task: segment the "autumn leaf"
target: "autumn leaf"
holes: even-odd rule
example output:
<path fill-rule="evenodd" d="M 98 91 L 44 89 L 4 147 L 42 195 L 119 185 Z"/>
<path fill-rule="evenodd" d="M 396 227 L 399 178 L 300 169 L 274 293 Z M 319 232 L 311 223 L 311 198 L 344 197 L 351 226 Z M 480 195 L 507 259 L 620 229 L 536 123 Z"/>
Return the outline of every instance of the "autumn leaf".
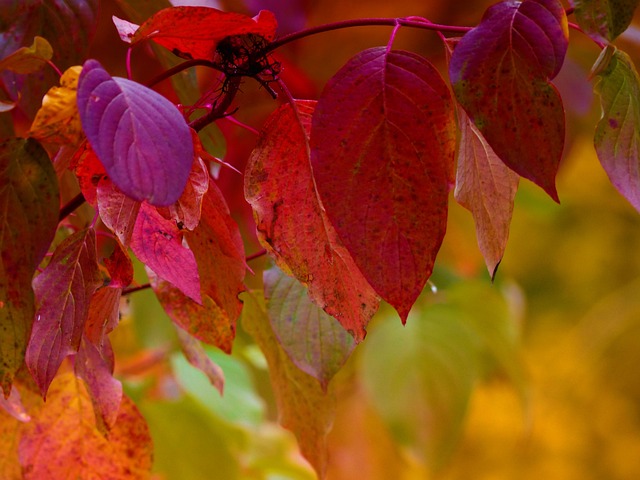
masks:
<path fill-rule="evenodd" d="M 96 346 L 101 356 L 106 359 L 111 371 L 114 365 L 113 352 L 107 335 L 118 325 L 119 319 L 120 302 L 122 290 L 121 288 L 113 287 L 109 285 L 98 289 L 94 293 L 91 298 L 87 318 L 84 327 L 84 334 L 87 340 Z"/>
<path fill-rule="evenodd" d="M 96 256 L 96 245 L 95 232 L 91 227 L 68 236 L 56 249 L 49 263 L 42 273 L 36 277 L 33 283 L 38 306 L 30 340 L 27 348 L 25 361 L 43 396 L 45 396 L 49 386 L 65 357 L 78 351 L 92 295 L 102 282 L 99 274 Z"/>
<path fill-rule="evenodd" d="M 208 7 L 186 6 L 166 8 L 158 12 L 142 24 L 131 38 L 131 43 L 135 44 L 146 39 L 150 39 L 170 50 L 175 54 L 184 58 L 204 59 L 213 61 L 217 44 L 225 37 L 251 34 L 260 36 L 269 41 L 274 39 L 277 26 L 275 18 L 271 12 L 263 10 L 254 18 L 239 13 L 227 12 Z"/>
<path fill-rule="evenodd" d="M 437 71 L 427 60 L 413 53 L 379 47 L 366 50 L 353 57 L 325 86 L 313 116 L 310 139 L 313 174 L 321 202 L 339 237 L 374 290 L 395 308 L 404 322 L 412 305 L 420 294 L 429 277 L 446 228 L 449 189 L 453 182 L 453 169 L 455 150 L 455 122 L 453 106 L 448 88 Z"/>
<path fill-rule="evenodd" d="M 0 329 L 0 386 L 5 396 L 9 395 L 14 375 L 24 361 L 24 356 L 35 312 L 34 298 L 31 283 L 37 268 L 46 253 L 55 234 L 58 221 L 59 198 L 58 183 L 53 167 L 45 150 L 35 140 L 11 139 L 0 143 L 0 210 L 2 214 L 0 225 Z"/>
<path fill-rule="evenodd" d="M 628 55 L 620 50 L 615 50 L 608 63 L 597 75 L 594 89 L 600 96 L 603 114 L 596 128 L 594 142 L 598 157 L 612 184 L 633 206 L 636 210 L 640 211 L 640 78 L 636 69 Z"/>
<path fill-rule="evenodd" d="M 200 288 L 200 279 L 196 262 L 193 252 L 182 244 L 182 233 L 174 222 L 166 219 L 160 215 L 155 207 L 145 203 L 140 207 L 132 235 L 130 247 L 138 259 L 157 274 L 161 278 L 171 283 L 186 295 L 197 303 L 202 303 Z"/>
<path fill-rule="evenodd" d="M 100 217 L 102 221 L 118 238 L 123 245 L 127 246 L 130 244 L 136 222 L 141 205 L 141 202 L 134 200 L 126 195 L 107 177 L 100 177 L 96 189 L 96 200 Z"/>
<path fill-rule="evenodd" d="M 60 79 L 60 87 L 52 87 L 43 99 L 42 107 L 36 115 L 29 134 L 40 141 L 45 142 L 64 145 L 64 144 L 77 145 L 81 142 L 84 136 L 76 103 L 77 91 L 77 84 L 80 73 L 82 67 L 76 66 L 67 70 Z"/>
<path fill-rule="evenodd" d="M 324 479 L 327 465 L 327 453 L 326 438 L 331 428 L 335 414 L 335 394 L 330 385 L 328 391 L 324 391 L 317 380 L 301 370 L 293 363 L 278 342 L 269 324 L 264 300 L 253 294 L 245 294 L 243 298 L 245 302 L 245 306 L 242 323 L 245 330 L 253 337 L 265 356 L 269 367 L 269 374 L 276 399 L 280 423 L 295 434 L 302 454 L 315 469 L 320 479 Z"/>
<path fill-rule="evenodd" d="M 519 176 L 505 165 L 497 156 L 479 131 L 461 108 L 458 115 L 461 134 L 457 166 L 455 197 L 458 202 L 472 213 L 476 226 L 476 236 L 489 273 L 493 279 L 504 253 L 509 234 L 509 229 L 519 180 Z"/>
<path fill-rule="evenodd" d="M 559 0 L 525 0 L 521 2 L 509 1 L 498 3 L 487 10 L 479 25 L 463 36 L 453 52 L 449 68 L 450 79 L 457 99 L 499 158 L 515 172 L 542 187 L 554 200 L 558 201 L 555 178 L 563 151 L 565 123 L 561 97 L 550 81 L 561 68 L 568 45 L 568 29 L 566 15 Z"/>
<path fill-rule="evenodd" d="M 286 275 L 276 267 L 263 272 L 265 298 L 267 302 L 267 311 L 273 331 L 280 344 L 296 366 L 319 381 L 322 388 L 326 390 L 330 381 L 350 356 L 355 346 L 354 340 L 336 319 L 326 313 L 311 301 L 307 294 L 307 289 L 296 280 Z"/>
<path fill-rule="evenodd" d="M 69 166 L 70 170 L 74 171 L 82 193 L 87 203 L 96 209 L 97 205 L 97 189 L 99 181 L 106 177 L 106 171 L 88 142 L 84 141 L 76 151 L 71 159 Z"/>
<path fill-rule="evenodd" d="M 260 240 L 283 270 L 288 271 L 309 288 L 309 296 L 318 305 L 341 322 L 345 329 L 349 330 L 358 342 L 366 335 L 365 327 L 378 308 L 379 299 L 342 244 L 323 210 L 313 180 L 309 155 L 308 138 L 315 101 L 296 101 L 297 113 L 288 105 L 281 107 L 269 117 L 261 133 L 259 141 L 252 153 L 245 173 L 245 197 L 253 208 Z"/>
<path fill-rule="evenodd" d="M 177 108 L 168 100 L 156 92 L 138 83 L 123 78 L 111 77 L 96 60 L 87 60 L 84 65 L 78 83 L 77 103 L 84 132 L 111 179 L 122 192 L 136 200 L 146 200 L 153 205 L 168 206 L 177 201 L 185 187 L 194 158 L 194 150 L 189 127 Z"/>
<path fill-rule="evenodd" d="M 47 402 L 35 416 L 20 439 L 19 456 L 23 469 L 25 480 L 38 480 L 48 478 L 80 478 L 84 479 L 105 478 L 113 480 L 149 479 L 152 462 L 152 445 L 148 427 L 136 407 L 127 397 L 123 397 L 114 426 L 106 437 L 97 429 L 90 399 L 82 382 L 71 374 L 67 373 L 58 377 L 51 386 Z"/>
<path fill-rule="evenodd" d="M 0 61 L 0 71 L 7 69 L 20 74 L 27 74 L 37 72 L 52 58 L 53 50 L 49 42 L 44 38 L 36 35 L 30 47 L 22 47 L 17 50 Z"/>
<path fill-rule="evenodd" d="M 587 34 L 596 40 L 606 43 L 612 41 L 627 29 L 632 21 L 634 12 L 640 2 L 637 0 L 572 0 L 575 7 L 574 14 L 579 25 Z"/>
<path fill-rule="evenodd" d="M 124 288 L 132 284 L 134 272 L 132 263 L 128 253 L 120 242 L 117 239 L 114 243 L 114 249 L 110 256 L 105 258 L 103 262 L 109 273 L 110 277 L 109 286 L 113 288 Z"/>

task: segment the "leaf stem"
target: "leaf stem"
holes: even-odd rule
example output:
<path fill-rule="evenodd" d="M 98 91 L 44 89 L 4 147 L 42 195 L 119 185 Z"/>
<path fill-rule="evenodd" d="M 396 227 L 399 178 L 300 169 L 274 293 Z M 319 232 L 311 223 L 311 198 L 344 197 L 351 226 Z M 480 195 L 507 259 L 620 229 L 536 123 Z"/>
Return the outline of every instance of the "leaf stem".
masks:
<path fill-rule="evenodd" d="M 188 60 L 173 67 L 163 72 L 150 80 L 144 84 L 148 87 L 151 87 L 174 75 L 194 66 L 204 66 L 215 69 L 221 71 L 221 69 L 211 61 L 202 59 L 195 59 L 191 60 Z"/>
<path fill-rule="evenodd" d="M 466 33 L 474 27 L 454 26 L 437 24 L 413 17 L 411 18 L 364 18 L 341 21 L 317 26 L 289 34 L 285 35 L 270 43 L 266 48 L 264 54 L 272 51 L 284 45 L 298 40 L 307 37 L 322 33 L 340 29 L 365 26 L 403 26 L 450 33 Z"/>
<path fill-rule="evenodd" d="M 253 254 L 246 257 L 245 261 L 250 261 L 261 257 L 267 254 L 266 248 L 261 250 Z"/>
<path fill-rule="evenodd" d="M 128 295 L 135 292 L 143 290 L 148 289 L 151 287 L 150 283 L 146 283 L 141 285 L 133 287 L 129 287 L 122 290 L 122 295 Z"/>
<path fill-rule="evenodd" d="M 59 221 L 63 220 L 84 203 L 86 200 L 82 193 L 79 193 L 60 209 L 59 216 Z"/>

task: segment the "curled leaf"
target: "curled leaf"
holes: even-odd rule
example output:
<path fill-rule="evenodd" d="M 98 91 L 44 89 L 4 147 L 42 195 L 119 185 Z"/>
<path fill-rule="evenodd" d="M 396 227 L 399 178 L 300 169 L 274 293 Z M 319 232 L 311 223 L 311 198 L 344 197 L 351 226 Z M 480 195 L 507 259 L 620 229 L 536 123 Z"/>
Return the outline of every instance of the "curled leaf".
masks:
<path fill-rule="evenodd" d="M 21 74 L 26 74 L 33 73 L 39 70 L 52 58 L 53 50 L 48 41 L 44 38 L 36 35 L 30 47 L 22 47 L 0 61 L 0 71 L 6 69 Z"/>

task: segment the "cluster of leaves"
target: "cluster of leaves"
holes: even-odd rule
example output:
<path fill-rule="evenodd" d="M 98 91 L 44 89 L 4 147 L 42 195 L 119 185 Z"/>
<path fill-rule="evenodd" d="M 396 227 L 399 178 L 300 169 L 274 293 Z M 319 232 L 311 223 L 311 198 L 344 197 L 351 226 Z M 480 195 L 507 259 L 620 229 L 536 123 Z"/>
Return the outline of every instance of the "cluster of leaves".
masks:
<path fill-rule="evenodd" d="M 563 66 L 569 38 L 567 12 L 559 0 L 504 1 L 489 8 L 476 28 L 444 26 L 416 17 L 343 22 L 276 38 L 276 18 L 266 10 L 253 17 L 202 7 L 168 7 L 137 24 L 113 18 L 121 38 L 132 48 L 152 42 L 165 48 L 158 53 L 169 77 L 197 64 L 219 71 L 219 80 L 207 91 L 192 98 L 197 87 L 176 86 L 181 106 L 131 78 L 113 77 L 84 51 L 96 25 L 96 0 L 18 2 L 3 14 L 3 41 L 0 52 L 3 91 L 0 152 L 0 202 L 2 206 L 0 300 L 0 404 L 19 422 L 34 417 L 19 435 L 19 460 L 26 478 L 52 477 L 70 467 L 69 455 L 79 457 L 73 476 L 109 464 L 109 478 L 143 478 L 150 467 L 150 439 L 143 420 L 114 377 L 114 357 L 108 335 L 117 327 L 122 297 L 136 289 L 129 249 L 145 266 L 153 292 L 178 328 L 186 359 L 207 373 L 213 385 L 222 390 L 222 373 L 203 352 L 200 341 L 230 353 L 238 319 L 244 309 L 245 327 L 266 354 L 284 424 L 295 431 L 303 453 L 322 476 L 326 462 L 323 442 L 331 424 L 330 380 L 362 340 L 382 298 L 405 320 L 430 276 L 446 230 L 449 191 L 474 217 L 480 249 L 492 278 L 504 253 L 519 177 L 529 179 L 558 201 L 555 178 L 563 153 L 565 121 L 561 97 L 551 81 Z M 603 48 L 592 72 L 604 112 L 595 132 L 595 149 L 614 186 L 640 211 L 640 179 L 637 150 L 640 79 L 629 57 L 610 43 L 627 28 L 637 2 L 577 1 L 571 8 L 581 29 Z M 197 134 L 233 112 L 233 102 L 247 76 L 286 100 L 266 120 L 244 174 L 244 197 L 253 208 L 259 240 L 279 268 L 264 272 L 264 292 L 244 292 L 247 268 L 242 237 L 212 173 L 219 162 Z M 329 80 L 318 100 L 291 98 L 272 52 L 282 45 L 321 31 L 369 24 L 394 26 L 389 44 L 357 53 Z M 397 29 L 409 27 L 437 31 L 448 55 L 449 81 L 424 57 L 392 48 Z M 85 200 L 95 211 L 94 221 L 78 227 L 68 215 Z M 100 446 L 101 458 L 74 444 L 88 439 Z M 59 424 L 55 419 L 72 404 L 79 416 Z M 81 193 L 74 197 L 67 178 L 72 171 Z M 45 407 L 37 403 L 33 391 L 49 399 Z M 25 133 L 12 126 L 26 119 Z M 72 37 L 61 32 L 72 24 Z M 28 392 L 23 403 L 17 390 Z"/>

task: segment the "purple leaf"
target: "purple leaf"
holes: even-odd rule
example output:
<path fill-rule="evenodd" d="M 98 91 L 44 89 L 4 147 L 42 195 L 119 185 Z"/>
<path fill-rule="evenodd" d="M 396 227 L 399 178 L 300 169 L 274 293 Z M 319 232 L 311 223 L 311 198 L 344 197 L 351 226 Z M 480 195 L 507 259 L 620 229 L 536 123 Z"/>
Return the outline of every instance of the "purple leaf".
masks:
<path fill-rule="evenodd" d="M 194 158 L 194 150 L 189 127 L 176 107 L 168 100 L 156 92 L 142 85 L 123 78 L 112 78 L 96 60 L 89 60 L 84 64 L 78 85 L 77 103 L 83 128 L 95 152 L 113 181 L 123 193 L 137 200 L 146 200 L 153 205 L 168 206 L 177 201 L 185 187 Z"/>

